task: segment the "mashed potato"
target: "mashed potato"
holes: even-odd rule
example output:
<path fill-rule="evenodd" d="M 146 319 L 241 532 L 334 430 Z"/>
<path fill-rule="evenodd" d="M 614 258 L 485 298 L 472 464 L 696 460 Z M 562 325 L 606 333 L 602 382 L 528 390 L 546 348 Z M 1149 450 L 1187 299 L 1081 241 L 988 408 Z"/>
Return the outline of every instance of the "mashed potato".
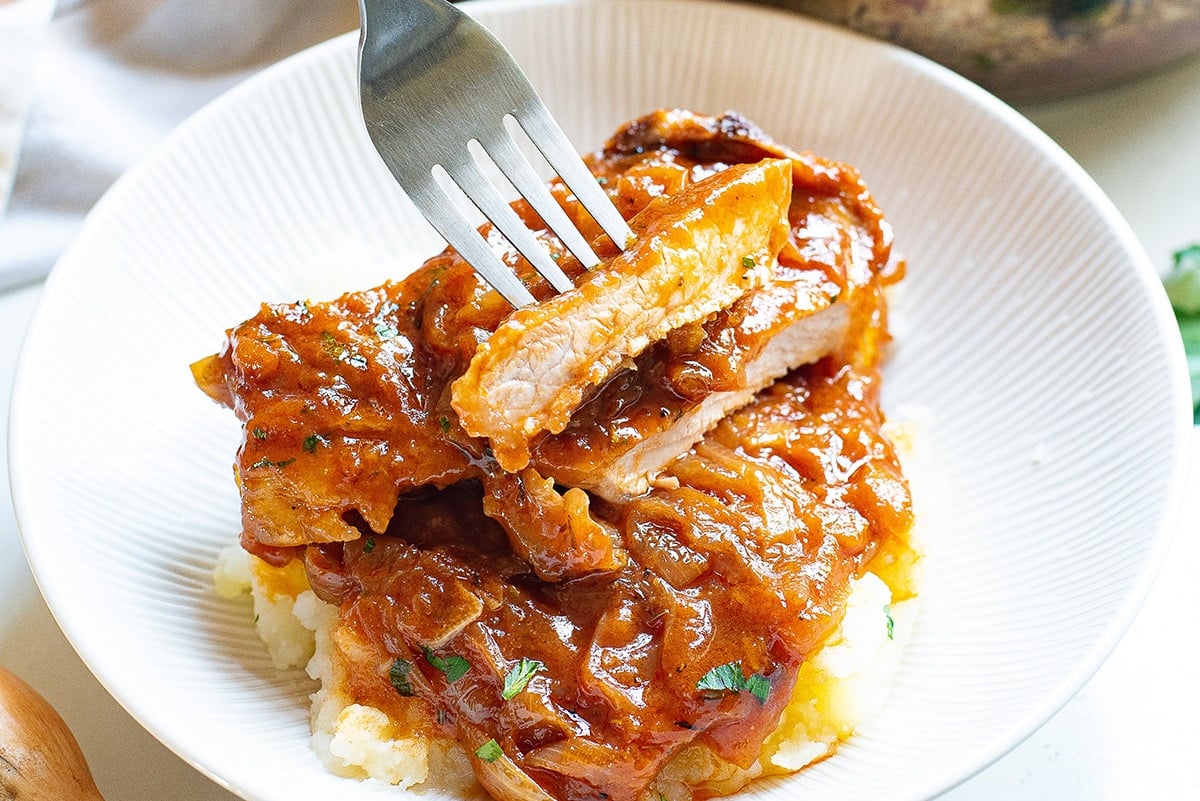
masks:
<path fill-rule="evenodd" d="M 871 720 L 885 704 L 917 617 L 928 517 L 921 508 L 907 540 L 891 540 L 869 563 L 870 570 L 852 583 L 843 620 L 818 651 L 801 666 L 793 694 L 774 733 L 764 743 L 757 761 L 746 770 L 721 759 L 705 746 L 693 743 L 676 754 L 646 791 L 642 801 L 690 801 L 696 794 L 723 796 L 733 794 L 757 777 L 795 772 L 834 753 L 838 745 Z M 319 685 L 311 697 L 312 748 L 328 769 L 341 776 L 385 782 L 403 789 L 424 786 L 466 797 L 484 797 L 465 753 L 455 739 L 399 736 L 385 712 L 355 702 L 340 691 L 333 660 L 337 608 L 318 599 L 308 586 L 303 567 L 298 561 L 278 569 L 248 555 L 237 545 L 222 550 L 214 574 L 214 587 L 223 597 L 251 594 L 257 631 L 278 670 L 303 668 Z M 901 453 L 915 498 L 930 498 L 925 464 L 929 419 L 925 409 L 904 408 L 886 426 L 886 434 Z"/>
<path fill-rule="evenodd" d="M 230 330 L 221 351 L 192 365 L 201 389 L 238 413 L 245 429 L 237 460 L 245 543 L 272 548 L 349 543 L 307 551 L 315 596 L 300 565 L 277 568 L 232 555 L 218 579 L 227 592 L 244 586 L 253 597 L 258 631 L 279 667 L 304 668 L 319 684 L 312 700 L 313 748 L 335 773 L 390 785 L 460 794 L 475 786 L 512 801 L 609 795 L 631 801 L 676 801 L 733 793 L 757 776 L 790 772 L 828 755 L 882 704 L 911 625 L 916 554 L 905 542 L 914 515 L 898 457 L 880 429 L 878 360 L 888 338 L 884 290 L 903 278 L 905 260 L 892 252 L 892 231 L 855 168 L 780 146 L 735 112 L 713 118 L 664 108 L 623 126 L 587 163 L 637 229 L 639 243 L 591 274 L 567 257 L 579 289 L 514 312 L 483 290 L 469 265 L 450 250 L 433 257 L 407 278 L 324 303 L 263 304 L 256 316 Z M 660 325 L 637 317 L 697 304 L 704 307 Z M 680 250 L 683 267 L 662 262 L 661 248 Z M 471 383 L 479 358 L 492 378 Z M 515 440 L 511 426 L 541 420 Z"/>
<path fill-rule="evenodd" d="M 792 772 L 832 754 L 838 744 L 870 719 L 884 704 L 916 617 L 919 556 L 907 543 L 896 543 L 872 560 L 872 571 L 853 582 L 843 620 L 830 638 L 801 668 L 793 696 L 774 734 L 765 742 L 758 760 L 747 770 L 723 761 L 702 745 L 687 746 L 670 761 L 643 798 L 647 801 L 684 801 L 693 797 L 691 786 L 708 794 L 729 795 L 759 776 Z M 478 787 L 465 754 L 455 740 L 398 736 L 383 711 L 355 703 L 339 691 L 332 658 L 336 608 L 318 599 L 308 587 L 300 563 L 276 569 L 234 547 L 223 550 L 213 576 L 218 592 L 227 597 L 247 593 L 253 596 L 256 627 L 277 669 L 304 669 L 319 685 L 312 697 L 312 748 L 329 770 L 339 775 L 386 782 L 403 789 L 425 784 L 466 796 Z"/>

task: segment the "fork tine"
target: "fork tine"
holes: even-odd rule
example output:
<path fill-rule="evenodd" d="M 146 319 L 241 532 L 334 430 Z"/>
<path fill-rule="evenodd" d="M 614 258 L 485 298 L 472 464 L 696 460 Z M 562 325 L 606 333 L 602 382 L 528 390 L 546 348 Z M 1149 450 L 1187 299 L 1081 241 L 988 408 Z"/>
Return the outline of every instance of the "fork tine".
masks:
<path fill-rule="evenodd" d="M 536 300 L 525 285 L 519 281 L 513 272 L 491 249 L 477 230 L 462 215 L 451 199 L 431 177 L 415 186 L 412 182 L 404 190 L 426 218 L 442 236 L 472 267 L 483 278 L 515 308 L 519 308 L 534 304 Z"/>
<path fill-rule="evenodd" d="M 632 231 L 593 176 L 586 167 L 557 122 L 542 103 L 535 100 L 512 113 L 518 122 L 549 163 L 618 248 L 624 250 L 634 235 Z"/>
<path fill-rule="evenodd" d="M 490 158 L 554 233 L 588 271 L 600 264 L 600 259 L 572 221 L 567 215 L 516 145 L 508 131 L 502 128 L 480 141 Z"/>
<path fill-rule="evenodd" d="M 564 292 L 573 288 L 573 284 L 552 259 L 546 247 L 538 241 L 484 174 L 472 156 L 468 152 L 467 157 L 442 166 L 467 196 L 507 239 L 557 291 Z"/>
<path fill-rule="evenodd" d="M 430 173 L 430 167 L 443 170 L 497 229 L 557 291 L 566 292 L 573 286 L 535 234 L 529 230 L 489 180 L 471 153 L 471 140 L 488 152 L 478 138 L 458 137 L 468 131 L 501 132 L 506 136 L 494 141 L 489 156 L 563 242 L 586 266 L 597 264 L 594 253 L 549 192 L 538 181 L 504 128 L 503 118 L 511 114 L 583 206 L 621 250 L 633 239 L 630 229 L 594 179 L 502 43 L 467 14 L 444 0 L 360 0 L 359 96 L 368 135 L 389 170 L 439 232 L 480 274 L 516 308 L 534 302 L 532 294 L 485 242 Z"/>

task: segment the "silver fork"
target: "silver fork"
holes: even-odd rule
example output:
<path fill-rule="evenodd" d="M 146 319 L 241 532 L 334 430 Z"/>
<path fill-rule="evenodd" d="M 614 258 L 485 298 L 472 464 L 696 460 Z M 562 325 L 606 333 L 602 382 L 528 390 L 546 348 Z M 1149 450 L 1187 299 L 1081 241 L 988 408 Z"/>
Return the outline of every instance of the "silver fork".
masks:
<path fill-rule="evenodd" d="M 514 119 L 579 201 L 617 246 L 623 250 L 634 235 L 503 45 L 481 25 L 444 0 L 359 0 L 361 19 L 359 63 L 360 102 L 367 131 L 388 169 L 429 222 L 491 286 L 518 308 L 535 302 L 531 292 L 495 254 L 434 177 L 439 166 L 505 237 L 559 293 L 571 289 L 572 283 L 494 187 L 469 148 L 474 140 L 583 266 L 590 269 L 600 261 L 519 149 L 503 122 L 506 115 Z"/>

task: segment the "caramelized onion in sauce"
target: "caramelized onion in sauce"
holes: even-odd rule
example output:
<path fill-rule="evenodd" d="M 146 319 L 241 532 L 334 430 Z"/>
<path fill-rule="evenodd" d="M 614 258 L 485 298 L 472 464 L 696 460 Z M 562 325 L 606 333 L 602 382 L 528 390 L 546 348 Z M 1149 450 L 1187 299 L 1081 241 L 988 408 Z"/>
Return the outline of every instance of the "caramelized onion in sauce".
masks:
<path fill-rule="evenodd" d="M 486 440 L 467 435 L 451 405 L 451 385 L 510 311 L 451 250 L 432 259 L 407 280 L 321 304 L 264 305 L 257 316 L 230 331 L 224 351 L 193 366 L 197 381 L 211 397 L 232 407 L 246 425 L 237 465 L 246 549 L 274 563 L 301 557 L 314 593 L 338 609 L 334 659 L 348 697 L 387 712 L 404 734 L 458 739 L 484 787 L 499 799 L 639 801 L 663 766 L 684 748 L 699 745 L 743 769 L 753 764 L 792 694 L 799 666 L 839 622 L 850 585 L 882 546 L 906 534 L 913 520 L 909 492 L 894 450 L 881 431 L 878 364 L 887 336 L 883 286 L 900 278 L 904 266 L 891 255 L 891 232 L 853 168 L 783 149 L 735 114 L 711 119 L 683 112 L 659 112 L 627 125 L 588 163 L 626 216 L 731 164 L 788 158 L 793 179 L 788 234 L 771 279 L 706 318 L 678 327 L 596 388 L 561 432 L 540 433 L 531 444 L 532 464 L 517 472 L 502 471 Z M 794 323 L 836 308 L 821 349 L 731 414 L 726 407 L 694 431 L 634 491 L 596 479 L 639 443 L 669 436 L 718 393 L 744 391 L 756 360 Z M 585 231 L 595 226 L 557 184 L 554 189 Z M 532 283 L 530 267 L 508 250 L 504 258 Z M 547 235 L 567 269 L 572 259 Z"/>

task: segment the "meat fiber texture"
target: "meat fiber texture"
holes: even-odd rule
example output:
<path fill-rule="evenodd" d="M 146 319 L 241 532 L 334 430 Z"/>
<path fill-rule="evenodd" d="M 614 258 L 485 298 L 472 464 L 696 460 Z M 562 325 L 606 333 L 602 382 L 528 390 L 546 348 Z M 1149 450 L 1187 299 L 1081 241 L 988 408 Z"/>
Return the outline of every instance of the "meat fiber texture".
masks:
<path fill-rule="evenodd" d="M 878 409 L 878 358 L 887 333 L 882 285 L 898 280 L 888 228 L 854 169 L 777 146 L 739 117 L 704 118 L 684 112 L 657 112 L 624 127 L 589 164 L 639 236 L 623 256 L 599 239 L 606 264 L 586 274 L 550 235 L 539 233 L 577 287 L 555 297 L 497 237 L 488 238 L 541 302 L 514 313 L 449 249 L 402 282 L 320 304 L 275 305 L 231 332 L 227 348 L 194 368 L 201 388 L 239 413 L 246 433 L 238 464 L 244 507 L 243 546 L 265 558 L 250 561 L 259 628 L 277 665 L 304 665 L 321 686 L 313 699 L 313 747 L 336 773 L 459 794 L 479 785 L 500 799 L 586 798 L 598 792 L 623 801 L 673 801 L 731 793 L 758 776 L 791 771 L 828 754 L 880 702 L 911 620 L 910 495 Z M 708 696 L 706 677 L 723 665 L 770 686 Z M 515 696 L 500 693 L 517 658 L 544 668 Z M 586 234 L 589 220 L 562 186 L 552 188 Z M 515 375 L 525 395 L 492 398 Z M 433 651 L 468 668 L 452 679 Z M 405 688 L 380 666 L 404 666 Z M 539 221 L 518 203 L 517 210 L 535 229 Z"/>
<path fill-rule="evenodd" d="M 401 280 L 320 303 L 264 304 L 257 315 L 230 329 L 221 351 L 193 365 L 197 384 L 214 399 L 233 410 L 244 425 L 235 468 L 242 501 L 242 543 L 260 556 L 270 549 L 358 539 L 363 527 L 382 532 L 393 518 L 398 495 L 506 472 L 527 459 L 538 476 L 614 503 L 652 488 L 663 470 L 717 422 L 789 370 L 829 353 L 869 367 L 887 336 L 883 287 L 902 276 L 902 263 L 891 256 L 891 230 L 854 167 L 783 148 L 738 115 L 709 118 L 681 111 L 658 111 L 623 126 L 601 150 L 585 158 L 598 180 L 641 237 L 621 256 L 563 185 L 551 187 L 566 211 L 609 261 L 599 271 L 585 272 L 525 203 L 514 206 L 578 286 L 556 297 L 502 237 L 485 227 L 488 242 L 541 300 L 534 308 L 516 313 L 450 248 Z M 701 250 L 724 253 L 723 267 L 697 255 Z M 532 400 L 496 401 L 510 390 L 525 393 Z"/>
<path fill-rule="evenodd" d="M 466 752 L 452 739 L 412 735 L 399 730 L 383 711 L 357 702 L 344 690 L 334 643 L 337 609 L 318 600 L 295 574 L 295 567 L 276 568 L 251 558 L 237 546 L 223 550 L 215 574 L 218 591 L 230 599 L 249 592 L 253 597 L 257 632 L 279 669 L 304 668 L 319 684 L 312 696 L 312 749 L 330 771 L 349 778 L 377 780 L 404 789 L 439 791 L 463 798 L 482 797 Z M 886 699 L 913 629 L 919 601 L 912 596 L 897 602 L 893 588 L 871 572 L 856 580 L 847 600 L 845 617 L 824 645 L 802 668 L 802 678 L 776 730 L 763 746 L 759 758 L 747 769 L 723 761 L 704 745 L 691 745 L 669 762 L 653 787 L 645 792 L 643 801 L 689 801 L 698 787 L 714 795 L 730 795 L 757 777 L 794 771 L 830 755 L 842 741 L 877 714 Z M 901 578 L 916 580 L 914 568 Z"/>
<path fill-rule="evenodd" d="M 488 438 L 498 464 L 507 471 L 521 470 L 530 463 L 530 438 L 542 431 L 561 432 L 588 392 L 672 329 L 704 319 L 769 279 L 776 256 L 788 239 L 788 208 L 791 196 L 791 163 L 784 158 L 733 167 L 647 208 L 648 224 L 641 230 L 634 219 L 635 241 L 626 251 L 602 264 L 575 289 L 514 313 L 479 348 L 466 373 L 453 384 L 453 405 L 469 435 Z"/>

